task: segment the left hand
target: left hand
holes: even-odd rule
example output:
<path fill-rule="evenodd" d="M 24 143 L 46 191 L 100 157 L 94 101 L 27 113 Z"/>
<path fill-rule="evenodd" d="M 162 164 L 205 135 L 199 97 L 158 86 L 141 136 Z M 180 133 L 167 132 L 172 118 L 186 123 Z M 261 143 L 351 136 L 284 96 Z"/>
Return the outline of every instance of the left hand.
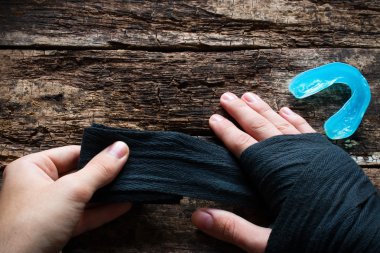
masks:
<path fill-rule="evenodd" d="M 116 142 L 93 158 L 83 169 L 73 172 L 76 168 L 80 150 L 80 146 L 67 146 L 48 150 L 23 157 L 9 164 L 4 171 L 4 184 L 0 194 L 0 251 L 21 253 L 28 252 L 38 253 L 53 252 L 59 252 L 71 237 L 97 227 L 116 218 L 130 209 L 131 203 L 109 204 L 90 208 L 86 205 L 95 191 L 113 180 L 120 171 L 127 160 L 129 152 L 127 145 L 122 142 Z"/>
<path fill-rule="evenodd" d="M 221 105 L 237 122 L 241 126 L 243 130 L 240 129 L 229 120 L 217 114 L 210 117 L 209 124 L 212 129 L 230 151 L 239 159 L 244 150 L 256 143 L 277 135 L 311 133 L 316 132 L 303 118 L 286 107 L 282 108 L 277 114 L 271 107 L 255 94 L 247 92 L 240 99 L 233 93 L 227 92 L 222 95 L 220 101 Z M 258 226 L 232 213 L 226 211 L 207 208 L 201 208 L 192 214 L 192 220 L 193 224 L 206 233 L 219 239 L 232 243 L 249 252 L 260 253 L 265 252 L 272 229 Z"/>

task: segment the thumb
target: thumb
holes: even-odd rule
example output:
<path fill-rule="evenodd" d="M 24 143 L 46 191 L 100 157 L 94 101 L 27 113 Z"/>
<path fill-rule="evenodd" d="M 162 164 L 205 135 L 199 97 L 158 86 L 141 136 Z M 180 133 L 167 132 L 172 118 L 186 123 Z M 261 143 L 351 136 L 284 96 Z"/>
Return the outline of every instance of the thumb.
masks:
<path fill-rule="evenodd" d="M 92 196 L 94 192 L 98 189 L 111 182 L 118 174 L 127 160 L 129 153 L 129 148 L 124 142 L 118 141 L 105 149 L 97 155 L 82 169 L 74 173 L 65 176 L 61 178 L 61 183 L 70 186 L 66 188 L 70 191 L 74 198 L 80 202 L 87 202 Z"/>
<path fill-rule="evenodd" d="M 192 223 L 204 232 L 218 239 L 226 241 L 236 245 L 248 252 L 257 253 L 261 253 L 265 252 L 266 246 L 272 229 L 262 227 L 255 225 L 240 217 L 232 213 L 226 211 L 214 209 L 208 209 L 198 209 L 192 216 Z"/>

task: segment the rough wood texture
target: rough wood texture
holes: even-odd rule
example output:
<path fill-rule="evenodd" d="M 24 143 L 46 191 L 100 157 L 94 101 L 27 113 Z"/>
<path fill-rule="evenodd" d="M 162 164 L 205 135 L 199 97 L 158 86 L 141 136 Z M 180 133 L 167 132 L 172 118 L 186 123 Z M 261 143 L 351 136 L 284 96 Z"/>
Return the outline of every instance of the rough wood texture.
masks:
<path fill-rule="evenodd" d="M 303 0 L 256 0 L 140 1 L 136 0 L 118 1 L 20 1 L 0 1 L 0 168 L 15 159 L 28 153 L 66 144 L 79 144 L 83 128 L 94 122 L 115 126 L 151 130 L 175 130 L 209 139 L 212 134 L 207 125 L 207 119 L 214 112 L 223 113 L 218 104 L 219 95 L 228 90 L 241 94 L 248 90 L 258 93 L 276 109 L 287 104 L 306 117 L 317 130 L 322 131 L 322 123 L 346 101 L 351 92 L 344 86 L 337 86 L 308 99 L 298 101 L 289 94 L 287 87 L 289 80 L 300 72 L 333 61 L 343 61 L 358 67 L 371 83 L 373 98 L 364 120 L 357 133 L 349 139 L 338 142 L 364 169 L 376 186 L 380 189 L 380 96 L 380 0 L 331 1 Z M 242 252 L 237 248 L 210 238 L 196 231 L 190 224 L 190 215 L 199 206 L 213 206 L 228 209 L 261 224 L 268 222 L 258 210 L 246 210 L 193 199 L 184 199 L 180 205 L 147 205 L 135 208 L 131 213 L 102 228 L 72 240 L 63 252 Z"/>
<path fill-rule="evenodd" d="M 222 208 L 234 212 L 247 218 L 253 222 L 260 224 L 266 224 L 260 220 L 263 214 L 258 213 L 253 210 L 234 208 L 230 206 L 224 206 L 204 201 L 191 199 L 184 199 L 180 205 L 146 205 L 137 207 L 130 213 L 103 228 L 93 231 L 73 240 L 66 248 L 66 252 L 92 252 L 96 253 L 113 252 L 123 253 L 142 252 L 146 253 L 157 252 L 205 252 L 209 253 L 214 252 L 237 253 L 242 251 L 231 245 L 213 239 L 199 232 L 191 225 L 190 218 L 192 213 L 199 207 L 209 207 Z"/>
<path fill-rule="evenodd" d="M 212 112 L 221 112 L 219 105 L 219 98 L 222 93 L 228 90 L 241 94 L 248 90 L 254 91 L 265 99 L 276 109 L 289 105 L 306 117 L 320 131 L 325 119 L 337 111 L 349 95 L 349 91 L 342 86 L 308 99 L 297 101 L 287 90 L 288 81 L 301 71 L 332 61 L 344 61 L 359 67 L 372 85 L 373 91 L 379 90 L 380 49 L 299 49 L 238 51 L 226 53 L 222 52 L 194 52 L 168 53 L 120 50 L 94 51 L 32 51 L 6 50 L 0 51 L 1 69 L 3 80 L 0 88 L 2 109 L 0 113 L 0 125 L 3 129 L 0 136 L 0 155 L 8 161 L 23 154 L 37 149 L 73 143 L 79 143 L 83 127 L 89 126 L 93 122 L 125 127 L 154 130 L 175 130 L 197 135 L 211 135 L 207 121 Z M 339 143 L 354 155 L 361 156 L 370 156 L 379 151 L 380 128 L 379 113 L 380 93 L 374 92 L 371 105 L 358 132 L 351 138 Z"/>
<path fill-rule="evenodd" d="M 348 62 L 359 67 L 367 77 L 374 91 L 379 89 L 379 78 L 380 50 L 370 49 L 289 49 L 285 50 L 259 50 L 228 52 L 197 52 L 167 53 L 123 50 L 101 51 L 50 51 L 6 50 L 0 51 L 0 67 L 4 80 L 0 89 L 2 109 L 0 116 L 1 133 L 0 138 L 1 156 L 3 164 L 26 153 L 51 147 L 80 142 L 82 128 L 94 122 L 117 126 L 155 130 L 176 130 L 197 135 L 210 135 L 206 120 L 214 111 L 221 112 L 217 102 L 220 95 L 225 89 L 240 93 L 250 89 L 263 96 L 275 109 L 288 104 L 302 114 L 320 130 L 325 118 L 338 109 L 350 94 L 341 87 L 303 101 L 296 101 L 287 90 L 287 83 L 296 73 L 332 60 Z M 71 242 L 67 249 L 71 253 L 89 249 L 93 252 L 113 252 L 120 248 L 125 252 L 164 252 L 177 251 L 200 252 L 231 252 L 235 249 L 196 233 L 190 224 L 190 214 L 197 207 L 209 203 L 192 200 L 177 206 L 148 206 L 134 212 L 104 228 L 85 235 Z M 378 157 L 380 130 L 380 124 L 378 116 L 379 94 L 375 92 L 372 104 L 359 131 L 351 138 L 339 144 L 353 154 L 363 167 L 379 165 Z M 380 181 L 378 169 L 367 169 L 367 174 L 379 187 Z"/>
<path fill-rule="evenodd" d="M 28 1 L 9 1 L 1 0 L 0 5 L 0 45 L 9 46 L 59 46 L 100 47 L 107 48 L 116 46 L 133 47 L 156 47 L 170 50 L 182 48 L 203 49 L 207 50 L 226 47 L 265 48 L 296 47 L 379 47 L 380 19 L 380 1 L 366 0 L 342 1 L 344 0 L 332 1 L 239 0 L 155 1 L 122 0 L 114 1 L 46 1 L 42 0 Z"/>

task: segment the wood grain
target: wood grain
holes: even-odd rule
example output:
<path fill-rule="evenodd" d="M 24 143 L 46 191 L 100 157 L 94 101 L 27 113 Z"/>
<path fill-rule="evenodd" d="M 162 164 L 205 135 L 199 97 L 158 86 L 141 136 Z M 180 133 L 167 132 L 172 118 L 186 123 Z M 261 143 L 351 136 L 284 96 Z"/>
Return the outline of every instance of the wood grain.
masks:
<path fill-rule="evenodd" d="M 300 113 L 318 130 L 322 131 L 323 122 L 343 104 L 350 94 L 345 86 L 338 86 L 308 99 L 296 101 L 287 89 L 288 82 L 298 73 L 331 61 L 343 61 L 357 66 L 367 78 L 372 87 L 373 99 L 361 126 L 353 137 L 338 143 L 355 156 L 378 156 L 380 133 L 379 106 L 380 100 L 379 85 L 380 49 L 271 49 L 259 50 L 224 52 L 192 52 L 170 53 L 121 50 L 48 51 L 8 50 L 0 51 L 0 68 L 2 75 L 0 125 L 2 129 L 0 137 L 0 153 L 3 163 L 33 151 L 68 144 L 80 143 L 82 129 L 94 122 L 115 126 L 149 130 L 168 130 L 179 131 L 194 135 L 213 135 L 208 127 L 208 117 L 215 112 L 223 113 L 219 105 L 219 96 L 227 90 L 241 94 L 246 91 L 253 91 L 261 96 L 276 109 L 288 105 Z"/>
<path fill-rule="evenodd" d="M 177 1 L 173 0 L 159 1 L 143 1 L 129 0 L 107 1 L 103 0 L 91 1 L 64 1 L 24 0 L 12 1 L 0 0 L 0 45 L 13 47 L 18 46 L 60 47 L 137 48 L 144 47 L 156 50 L 224 50 L 248 48 L 319 47 L 355 47 L 378 48 L 380 44 L 380 2 L 371 0 L 337 1 L 293 1 L 279 0 L 275 1 L 259 0 L 217 0 Z"/>
<path fill-rule="evenodd" d="M 231 52 L 182 52 L 172 53 L 120 50 L 0 50 L 0 70 L 2 74 L 0 123 L 0 159 L 2 166 L 25 154 L 57 146 L 80 143 L 82 129 L 94 122 L 114 126 L 153 130 L 175 130 L 195 135 L 208 136 L 212 135 L 207 125 L 207 119 L 214 112 L 222 112 L 218 100 L 221 94 L 228 90 L 241 94 L 249 89 L 260 95 L 276 109 L 287 104 L 303 115 L 320 131 L 324 120 L 341 106 L 349 96 L 349 91 L 341 85 L 307 100 L 296 101 L 288 92 L 287 85 L 290 79 L 299 72 L 332 61 L 343 61 L 357 66 L 372 84 L 373 98 L 372 103 L 358 132 L 351 138 L 338 143 L 352 154 L 358 163 L 362 165 L 373 182 L 379 187 L 379 148 L 380 124 L 378 116 L 379 104 L 379 70 L 380 49 L 263 49 Z M 188 199 L 180 205 L 153 205 L 145 206 L 100 229 L 72 240 L 63 252 L 241 252 L 237 248 L 215 240 L 199 233 L 190 225 L 190 215 L 197 207 L 214 205 L 234 211 L 238 210 L 213 203 Z M 249 217 L 256 210 L 242 210 L 243 217 Z"/>
<path fill-rule="evenodd" d="M 287 86 L 292 77 L 305 70 L 333 61 L 347 62 L 359 68 L 371 84 L 372 102 L 358 131 L 351 138 L 336 142 L 351 154 L 376 186 L 380 189 L 380 82 L 380 1 L 368 0 L 189 0 L 141 1 L 137 0 L 93 1 L 0 0 L 0 169 L 11 161 L 28 153 L 68 144 L 80 144 L 82 129 L 94 122 L 112 126 L 151 130 L 175 130 L 213 140 L 206 120 L 214 112 L 225 114 L 219 106 L 219 97 L 225 90 L 241 94 L 246 91 L 256 92 L 277 110 L 286 104 L 302 115 L 321 133 L 323 122 L 343 105 L 351 94 L 345 85 L 336 85 L 325 91 L 305 100 L 295 100 L 288 91 Z M 126 252 L 242 252 L 237 248 L 197 232 L 190 222 L 191 213 L 198 207 L 210 206 L 230 210 L 258 224 L 267 224 L 267 220 L 260 210 L 241 209 L 206 201 L 185 198 L 179 205 L 151 205 L 135 206 L 131 212 L 110 224 L 71 240 L 63 252 L 83 253 Z"/>
<path fill-rule="evenodd" d="M 78 253 L 82 252 L 105 253 L 117 252 L 124 253 L 141 252 L 145 253 L 158 252 L 190 252 L 217 253 L 221 252 L 230 253 L 242 253 L 243 251 L 234 246 L 221 242 L 206 235 L 197 230 L 191 223 L 191 215 L 198 207 L 209 207 L 220 208 L 234 212 L 247 218 L 252 221 L 257 221 L 261 218 L 262 214 L 255 213 L 255 210 L 241 209 L 229 206 L 225 206 L 215 203 L 205 201 L 185 198 L 180 205 L 152 205 L 134 206 L 131 212 L 118 219 L 102 228 L 83 235 L 78 238 L 74 238 L 63 252 Z"/>

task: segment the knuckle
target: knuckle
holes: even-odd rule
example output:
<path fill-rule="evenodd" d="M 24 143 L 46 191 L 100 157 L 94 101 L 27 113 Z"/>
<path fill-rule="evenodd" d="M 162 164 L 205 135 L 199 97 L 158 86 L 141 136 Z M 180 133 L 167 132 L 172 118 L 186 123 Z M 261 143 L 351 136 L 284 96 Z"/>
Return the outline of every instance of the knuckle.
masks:
<path fill-rule="evenodd" d="M 224 126 L 223 129 L 223 137 L 225 137 L 227 139 L 235 139 L 236 132 L 237 128 L 235 125 L 231 124 Z"/>
<path fill-rule="evenodd" d="M 282 132 L 287 130 L 292 127 L 291 126 L 289 123 L 283 122 L 285 123 L 280 123 L 276 125 L 276 128 L 280 131 Z"/>
<path fill-rule="evenodd" d="M 227 239 L 232 242 L 237 242 L 238 240 L 236 230 L 236 224 L 233 218 L 225 218 L 221 225 L 221 235 L 222 237 Z"/>
<path fill-rule="evenodd" d="M 267 128 L 267 121 L 263 119 L 258 119 L 250 123 L 248 128 L 250 128 L 248 129 L 254 132 L 259 131 L 260 131 Z"/>
<path fill-rule="evenodd" d="M 246 103 L 239 99 L 236 99 L 233 104 L 233 106 L 236 106 L 238 108 L 244 108 L 249 106 L 246 104 Z"/>
<path fill-rule="evenodd" d="M 294 124 L 298 126 L 301 126 L 307 124 L 306 120 L 301 117 L 298 117 L 294 120 Z"/>
<path fill-rule="evenodd" d="M 75 181 L 71 181 L 70 184 L 69 188 L 69 192 L 71 197 L 74 201 L 82 202 L 86 202 L 92 197 L 93 191 L 92 189 L 85 184 Z"/>
<path fill-rule="evenodd" d="M 257 104 L 254 109 L 260 114 L 266 114 L 272 111 L 271 107 L 267 104 L 264 102 L 261 102 L 257 103 Z"/>
<path fill-rule="evenodd" d="M 99 177 L 103 180 L 105 180 L 113 177 L 114 173 L 114 170 L 110 164 L 105 164 L 101 162 L 95 162 L 92 166 L 91 164 L 92 169 L 98 173 Z"/>
<path fill-rule="evenodd" d="M 227 133 L 233 133 L 236 127 L 236 126 L 232 124 L 227 124 L 229 125 L 224 125 L 223 127 L 223 131 Z"/>
<path fill-rule="evenodd" d="M 251 139 L 251 138 L 248 134 L 244 133 L 239 133 L 234 139 L 234 143 L 236 148 L 238 149 L 242 149 L 245 148 L 250 145 Z"/>
<path fill-rule="evenodd" d="M 245 102 L 240 99 L 236 99 L 232 101 L 227 105 L 233 112 L 233 113 L 237 113 L 239 111 L 244 110 L 250 107 L 245 103 Z"/>

